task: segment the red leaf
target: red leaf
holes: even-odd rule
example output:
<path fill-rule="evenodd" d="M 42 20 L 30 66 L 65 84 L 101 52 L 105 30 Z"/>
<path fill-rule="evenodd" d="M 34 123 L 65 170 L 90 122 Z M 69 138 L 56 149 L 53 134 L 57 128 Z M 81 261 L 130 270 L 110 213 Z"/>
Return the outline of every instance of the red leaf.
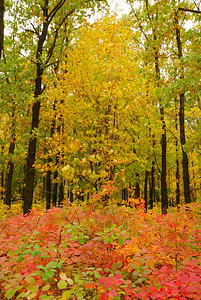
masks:
<path fill-rule="evenodd" d="M 109 298 L 110 297 L 114 297 L 118 295 L 117 294 L 116 290 L 110 290 L 108 293 Z"/>
<path fill-rule="evenodd" d="M 108 300 L 108 294 L 109 293 L 105 292 L 97 299 L 100 300 Z"/>

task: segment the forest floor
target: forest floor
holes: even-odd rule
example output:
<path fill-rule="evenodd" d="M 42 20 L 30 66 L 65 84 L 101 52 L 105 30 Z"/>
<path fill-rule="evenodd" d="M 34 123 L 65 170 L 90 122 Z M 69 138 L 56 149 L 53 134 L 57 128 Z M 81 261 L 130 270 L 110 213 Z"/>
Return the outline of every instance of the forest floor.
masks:
<path fill-rule="evenodd" d="M 141 300 L 158 299 L 179 299 L 183 300 L 192 299 L 201 299 L 201 206 L 197 204 L 192 204 L 187 212 L 184 206 L 179 211 L 175 210 L 165 216 L 153 211 L 144 212 L 143 203 L 136 201 L 134 208 L 122 207 L 110 203 L 108 206 L 100 208 L 95 205 L 69 205 L 62 208 L 53 208 L 46 212 L 35 209 L 26 217 L 21 214 L 5 215 L 0 222 L 1 227 L 0 244 L 0 299 L 58 299 L 62 300 L 69 299 L 137 299 Z"/>

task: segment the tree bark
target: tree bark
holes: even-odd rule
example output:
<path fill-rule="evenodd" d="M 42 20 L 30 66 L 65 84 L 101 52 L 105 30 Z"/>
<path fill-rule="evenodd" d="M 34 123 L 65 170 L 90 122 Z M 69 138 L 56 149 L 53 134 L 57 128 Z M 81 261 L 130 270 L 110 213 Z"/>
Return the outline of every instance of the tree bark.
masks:
<path fill-rule="evenodd" d="M 46 208 L 47 210 L 50 209 L 51 205 L 52 186 L 51 178 L 52 172 L 53 171 L 49 170 L 47 171 L 46 182 Z M 50 131 L 50 137 L 53 138 L 53 136 L 55 129 L 55 122 L 56 124 L 55 116 L 56 118 L 55 112 L 56 104 L 54 101 L 53 106 L 53 118 Z M 49 165 L 52 161 L 52 157 L 49 157 L 48 160 Z"/>
<path fill-rule="evenodd" d="M 161 204 L 162 214 L 167 214 L 168 205 L 167 186 L 167 178 L 166 180 L 167 175 L 167 171 L 166 164 L 167 166 L 166 157 L 167 151 L 166 130 L 166 126 L 164 116 L 164 106 L 160 104 L 160 111 L 162 126 L 161 146 L 162 153 L 161 170 Z M 160 78 L 159 58 L 158 55 L 159 57 L 158 51 L 155 50 L 155 68 L 157 80 L 161 79 Z M 155 34 L 154 36 L 154 40 L 156 40 Z M 159 83 L 156 84 L 159 85 Z"/>
<path fill-rule="evenodd" d="M 180 171 L 179 167 L 178 150 L 178 142 L 176 138 L 175 148 L 176 146 L 176 205 L 179 206 L 180 202 Z M 178 129 L 178 125 L 177 114 L 176 112 L 175 121 L 175 125 L 176 133 Z M 175 99 L 175 103 L 176 105 L 176 101 Z"/>
<path fill-rule="evenodd" d="M 57 205 L 57 198 L 58 188 L 58 184 L 56 180 L 57 180 L 58 175 L 58 171 L 56 170 L 54 173 L 54 177 L 53 192 L 53 206 L 56 207 Z"/>
<path fill-rule="evenodd" d="M 136 199 L 140 198 L 140 183 L 139 185 L 140 178 L 139 173 L 134 174 L 136 175 L 136 179 L 135 190 L 135 197 Z"/>
<path fill-rule="evenodd" d="M 167 174 L 167 170 L 166 165 L 167 165 L 166 160 L 167 147 L 166 136 L 166 127 L 164 117 L 164 107 L 161 107 L 160 110 L 161 115 L 162 127 L 163 131 L 161 139 L 162 157 L 162 162 L 161 181 L 161 202 L 162 212 L 163 214 L 167 214 L 168 205 L 167 186 L 167 182 L 166 178 Z"/>
<path fill-rule="evenodd" d="M 155 180 L 154 175 L 155 171 L 154 162 L 152 162 L 152 167 L 151 172 L 150 176 L 151 175 L 149 179 L 150 180 L 149 185 L 149 205 L 150 209 L 153 209 L 154 198 L 155 190 Z"/>
<path fill-rule="evenodd" d="M 5 204 L 10 207 L 11 207 L 11 203 L 12 189 L 12 181 L 14 168 L 14 164 L 12 160 L 12 157 L 14 153 L 15 145 L 15 136 L 13 133 L 12 138 L 12 140 L 9 146 L 9 158 L 8 167 L 8 171 L 6 175 L 5 182 Z"/>
<path fill-rule="evenodd" d="M 40 102 L 39 100 L 36 100 L 33 105 L 32 112 L 32 116 L 31 135 L 32 135 L 29 142 L 27 159 L 26 164 L 25 186 L 24 192 L 24 196 L 23 203 L 24 201 L 23 209 L 23 213 L 25 214 L 29 213 L 32 207 L 33 198 L 34 186 L 34 179 L 35 171 L 34 167 L 36 152 L 36 139 L 37 141 L 36 133 L 33 131 L 37 131 L 39 124 Z M 39 63 L 37 66 L 37 76 L 35 82 L 35 89 L 34 98 L 37 99 L 40 94 L 41 96 L 42 77 L 41 79 L 42 74 L 41 67 Z"/>
<path fill-rule="evenodd" d="M 59 191 L 59 198 L 58 205 L 60 208 L 63 204 L 64 198 L 64 181 L 62 177 L 60 184 Z"/>
<path fill-rule="evenodd" d="M 144 195 L 145 207 L 146 213 L 148 208 L 147 202 L 149 201 L 147 201 L 148 199 L 147 194 L 148 196 L 148 185 L 149 171 L 146 171 L 145 174 L 144 189 Z"/>
<path fill-rule="evenodd" d="M 4 0 L 0 0 L 0 61 L 3 56 L 4 44 L 4 13 L 5 9 L 4 4 Z"/>
<path fill-rule="evenodd" d="M 46 180 L 46 210 L 50 209 L 51 205 L 51 186 L 52 188 L 51 181 L 51 170 L 49 170 L 47 171 Z M 49 160 L 47 161 L 51 161 L 53 160 Z"/>
<path fill-rule="evenodd" d="M 191 202 L 190 197 L 190 188 L 189 167 L 189 163 L 187 154 L 185 150 L 186 139 L 185 136 L 185 96 L 184 92 L 181 92 L 179 96 L 180 98 L 179 118 L 180 130 L 180 139 L 182 150 L 182 160 L 183 174 L 184 194 L 185 200 L 185 204 L 187 204 Z M 183 56 L 182 50 L 182 46 L 180 34 L 179 23 L 178 19 L 177 12 L 175 12 L 175 29 L 177 46 L 179 59 L 181 60 Z M 183 69 L 181 72 L 180 78 L 182 79 L 184 78 Z"/>

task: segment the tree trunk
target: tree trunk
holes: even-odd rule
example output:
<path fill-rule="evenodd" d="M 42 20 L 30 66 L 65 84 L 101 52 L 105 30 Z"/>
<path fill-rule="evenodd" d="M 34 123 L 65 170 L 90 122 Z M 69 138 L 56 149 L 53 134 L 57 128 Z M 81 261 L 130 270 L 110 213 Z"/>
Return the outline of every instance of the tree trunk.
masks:
<path fill-rule="evenodd" d="M 155 192 L 155 184 L 154 175 L 155 171 L 154 162 L 152 162 L 151 177 L 150 175 L 149 181 L 150 179 L 149 188 L 149 205 L 150 209 L 153 209 L 154 196 Z"/>
<path fill-rule="evenodd" d="M 147 198 L 148 192 L 148 185 L 149 171 L 146 171 L 145 174 L 144 190 L 144 195 L 145 207 L 146 213 L 147 211 L 148 205 L 147 204 L 148 196 Z"/>
<path fill-rule="evenodd" d="M 182 157 L 183 177 L 184 190 L 185 204 L 191 203 L 190 202 L 190 189 L 189 168 L 189 163 L 187 154 L 185 150 L 186 139 L 185 138 L 185 96 L 183 91 L 179 96 L 180 96 L 179 120 L 180 126 L 180 139 L 182 150 Z M 178 56 L 180 60 L 183 56 L 182 49 L 182 45 L 180 35 L 179 23 L 177 13 L 176 11 L 175 16 L 175 25 L 176 39 L 178 52 Z M 182 79 L 184 78 L 183 69 L 181 72 L 180 78 Z"/>
<path fill-rule="evenodd" d="M 180 171 L 179 167 L 178 150 L 178 142 L 176 138 L 176 144 L 175 142 L 176 150 L 176 205 L 179 206 L 180 202 Z M 178 127 L 177 119 L 177 115 L 176 113 L 175 120 L 175 127 L 177 133 Z M 176 105 L 176 101 L 175 99 L 175 103 Z"/>
<path fill-rule="evenodd" d="M 37 66 L 35 82 L 34 98 L 35 100 L 33 104 L 32 111 L 31 135 L 31 137 L 29 141 L 27 158 L 26 165 L 25 184 L 23 204 L 23 213 L 25 214 L 29 213 L 32 207 L 34 187 L 34 179 L 35 171 L 34 167 L 36 152 L 37 132 L 39 124 L 40 105 L 40 101 L 39 97 L 42 93 L 42 77 L 44 69 L 42 62 L 42 54 L 44 45 L 47 35 L 49 23 L 48 20 L 48 0 L 46 0 L 43 9 L 43 15 L 44 19 L 43 24 L 43 29 L 38 41 L 36 56 L 36 62 L 37 60 L 36 66 Z"/>
<path fill-rule="evenodd" d="M 56 180 L 57 180 L 58 175 L 58 171 L 56 170 L 54 173 L 54 177 L 53 192 L 53 206 L 56 207 L 57 205 L 57 198 L 58 188 L 58 184 Z"/>
<path fill-rule="evenodd" d="M 36 139 L 37 141 L 36 133 L 33 131 L 37 131 L 39 124 L 40 102 L 39 100 L 35 100 L 37 101 L 33 103 L 32 114 L 31 136 L 31 137 L 29 142 L 26 166 L 25 184 L 23 204 L 23 213 L 25 214 L 29 213 L 32 207 L 33 198 L 34 186 L 34 179 L 35 171 L 34 167 L 36 152 Z M 37 77 L 35 81 L 35 91 L 34 95 L 35 99 L 38 99 L 38 96 L 41 95 L 42 75 L 42 73 L 40 69 L 40 64 L 38 64 L 37 69 Z"/>
<path fill-rule="evenodd" d="M 136 199 L 140 198 L 140 184 L 139 183 L 140 179 L 139 176 L 140 178 L 139 173 L 134 174 L 136 175 L 136 179 L 135 190 L 135 197 Z"/>
<path fill-rule="evenodd" d="M 162 212 L 163 214 L 167 214 L 168 205 L 167 186 L 167 182 L 166 177 L 167 173 L 166 164 L 166 157 L 167 149 L 166 151 L 167 146 L 166 137 L 166 127 L 164 117 L 164 107 L 161 107 L 160 110 L 161 115 L 162 127 L 163 131 L 161 139 L 162 157 L 162 162 L 161 181 L 161 204 Z"/>
<path fill-rule="evenodd" d="M 12 159 L 13 153 L 14 155 L 15 143 L 15 135 L 12 135 L 12 140 L 9 146 L 9 158 L 8 167 L 8 171 L 6 175 L 5 184 L 5 204 L 11 207 L 11 202 L 12 184 L 12 180 L 13 176 L 14 166 Z"/>
<path fill-rule="evenodd" d="M 51 185 L 52 187 L 51 182 L 51 170 L 49 170 L 47 171 L 46 180 L 46 210 L 50 209 L 51 205 Z M 51 159 L 50 161 L 52 161 Z"/>
<path fill-rule="evenodd" d="M 161 204 L 162 214 L 167 214 L 168 205 L 167 186 L 167 182 L 166 175 L 167 177 L 166 162 L 166 157 L 167 149 L 166 151 L 167 146 L 166 137 L 166 126 L 164 116 L 164 106 L 160 104 L 160 111 L 162 126 L 161 146 L 162 153 L 161 170 Z M 155 52 L 155 68 L 157 80 L 158 80 L 157 85 L 159 86 L 160 75 L 159 60 L 159 53 L 154 48 Z M 154 40 L 156 40 L 156 37 L 154 33 Z"/>
<path fill-rule="evenodd" d="M 51 177 L 52 173 L 51 170 L 49 170 L 47 171 L 46 184 L 46 208 L 47 210 L 50 209 L 51 205 L 51 201 L 52 187 Z M 56 104 L 54 101 L 53 105 L 53 109 L 54 115 L 53 113 L 53 118 L 50 131 L 50 137 L 53 138 L 53 136 L 55 129 L 56 117 L 55 112 Z M 52 161 L 52 157 L 49 157 L 48 160 L 49 165 Z"/>
<path fill-rule="evenodd" d="M 58 205 L 60 208 L 63 204 L 64 198 L 64 182 L 62 177 L 59 189 L 59 198 Z"/>
<path fill-rule="evenodd" d="M 4 42 L 4 13 L 5 9 L 4 4 L 4 0 L 0 0 L 0 61 L 3 56 Z"/>
<path fill-rule="evenodd" d="M 128 193 L 128 188 L 123 188 L 122 191 L 122 200 L 125 200 L 123 201 L 128 202 L 129 192 Z"/>

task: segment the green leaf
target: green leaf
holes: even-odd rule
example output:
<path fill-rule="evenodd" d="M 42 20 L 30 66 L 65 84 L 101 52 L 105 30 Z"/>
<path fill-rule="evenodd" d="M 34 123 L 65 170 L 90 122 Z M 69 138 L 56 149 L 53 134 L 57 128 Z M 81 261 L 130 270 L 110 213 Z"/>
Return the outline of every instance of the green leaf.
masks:
<path fill-rule="evenodd" d="M 21 262 L 23 259 L 23 255 L 21 255 L 23 254 L 19 255 L 18 260 L 18 262 Z"/>
<path fill-rule="evenodd" d="M 50 288 L 50 284 L 47 285 L 42 288 L 42 291 L 48 291 Z"/>
<path fill-rule="evenodd" d="M 75 289 L 74 287 L 73 289 L 66 291 L 62 294 L 62 298 L 60 299 L 65 300 L 69 299 L 69 295 L 70 296 L 74 293 Z"/>
<path fill-rule="evenodd" d="M 121 246 L 123 246 L 124 242 L 124 240 L 121 236 L 118 241 L 118 244 Z"/>
<path fill-rule="evenodd" d="M 49 280 L 47 275 L 45 274 L 43 274 L 42 277 L 42 279 L 46 282 Z"/>
<path fill-rule="evenodd" d="M 86 244 L 85 243 L 84 239 L 82 238 L 84 237 L 80 237 L 79 239 L 79 243 L 82 245 Z"/>
<path fill-rule="evenodd" d="M 44 269 L 44 267 L 45 266 L 39 265 L 35 268 L 40 269 Z"/>
<path fill-rule="evenodd" d="M 35 283 L 35 279 L 32 277 L 28 275 L 25 279 L 26 282 L 30 284 L 34 284 Z"/>
<path fill-rule="evenodd" d="M 57 284 L 58 288 L 61 289 L 65 289 L 67 286 L 67 282 L 64 280 L 60 280 Z"/>
<path fill-rule="evenodd" d="M 25 255 L 29 254 L 31 250 L 29 249 L 25 249 L 27 250 L 24 250 L 22 254 Z"/>
<path fill-rule="evenodd" d="M 45 275 L 50 278 L 54 276 L 54 273 L 57 271 L 53 269 L 50 270 L 45 270 Z"/>
<path fill-rule="evenodd" d="M 16 291 L 11 288 L 6 292 L 5 296 L 6 298 L 11 299 L 14 295 Z"/>
<path fill-rule="evenodd" d="M 46 268 L 56 268 L 57 264 L 57 262 L 52 262 L 54 261 L 50 262 L 46 265 Z"/>

